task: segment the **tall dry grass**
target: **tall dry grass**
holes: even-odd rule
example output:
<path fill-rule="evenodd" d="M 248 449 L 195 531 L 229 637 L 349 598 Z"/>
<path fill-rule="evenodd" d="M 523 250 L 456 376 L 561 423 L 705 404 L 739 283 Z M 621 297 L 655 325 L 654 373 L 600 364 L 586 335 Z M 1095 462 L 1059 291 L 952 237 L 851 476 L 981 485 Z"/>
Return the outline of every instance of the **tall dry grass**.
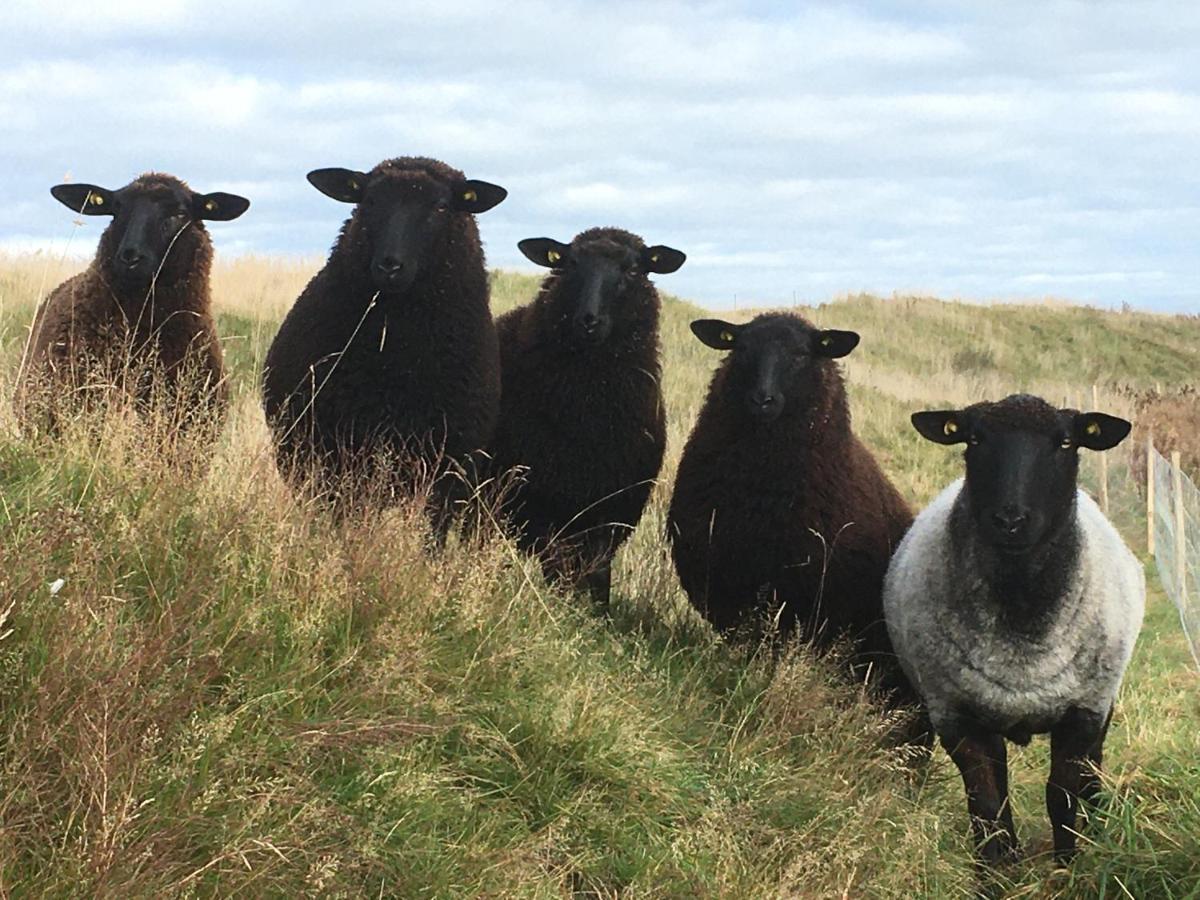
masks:
<path fill-rule="evenodd" d="M 233 413 L 200 477 L 164 458 L 143 420 L 117 409 L 54 440 L 19 436 L 5 400 L 0 415 L 0 894 L 71 896 L 489 896 L 956 897 L 973 890 L 965 811 L 957 774 L 941 755 L 914 776 L 880 738 L 888 725 L 869 700 L 799 652 L 776 661 L 724 648 L 688 608 L 663 550 L 663 515 L 678 456 L 717 358 L 686 329 L 698 308 L 670 299 L 663 312 L 664 387 L 670 411 L 668 460 L 643 523 L 616 562 L 613 621 L 600 621 L 541 581 L 536 569 L 499 536 L 428 556 L 422 517 L 403 507 L 336 525 L 289 493 L 276 474 L 256 393 L 261 361 L 278 321 L 318 263 L 244 258 L 214 271 L 215 306 L 234 385 Z M 996 307 L 856 296 L 804 312 L 825 326 L 860 330 L 864 344 L 847 362 L 855 424 L 905 494 L 919 505 L 959 472 L 957 455 L 920 442 L 906 421 L 913 408 L 967 403 L 1022 388 L 1074 403 L 1098 382 L 1104 409 L 1130 411 L 1127 389 L 1188 382 L 1197 370 L 1200 322 L 1060 307 Z M 1081 858 L 1064 872 L 1037 855 L 1004 874 L 1010 897 L 1187 896 L 1200 881 L 1200 693 L 1170 608 L 1155 591 L 1107 750 L 1109 806 L 1089 832 Z M 0 387 L 7 398 L 38 290 L 71 266 L 0 259 Z M 1046 749 L 1037 743 L 1012 755 L 1014 798 L 1020 835 L 1035 851 L 1049 835 L 1042 804 Z M 1123 457 L 1115 453 L 1109 473 L 1114 517 L 1137 546 L 1141 505 Z M 493 307 L 504 310 L 533 296 L 536 278 L 496 272 Z M 1094 488 L 1099 468 L 1089 459 L 1083 477 Z"/>

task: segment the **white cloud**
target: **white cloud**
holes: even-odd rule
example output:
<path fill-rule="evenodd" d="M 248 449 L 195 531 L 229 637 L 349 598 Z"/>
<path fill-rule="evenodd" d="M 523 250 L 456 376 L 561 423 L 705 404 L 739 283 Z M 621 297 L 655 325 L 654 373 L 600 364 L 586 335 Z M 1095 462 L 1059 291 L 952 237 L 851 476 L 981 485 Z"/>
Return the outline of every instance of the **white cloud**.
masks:
<path fill-rule="evenodd" d="M 310 189 L 302 176 L 320 165 L 369 166 L 383 157 L 407 153 L 431 154 L 510 189 L 510 199 L 479 221 L 493 264 L 522 264 L 514 242 L 535 233 L 568 237 L 595 224 L 619 224 L 689 252 L 689 263 L 669 280 L 671 291 L 709 303 L 825 297 L 849 290 L 935 289 L 955 296 L 1063 292 L 1083 300 L 1181 306 L 1196 302 L 1195 227 L 1200 191 L 1193 169 L 1200 147 L 1200 70 L 1194 65 L 1200 10 L 1175 4 L 1050 2 L 987 5 L 939 0 L 905 6 L 637 3 L 524 0 L 504 7 L 475 3 L 346 4 L 316 8 L 266 0 L 252 7 L 230 2 L 60 4 L 54 16 L 27 0 L 10 0 L 0 11 L 8 56 L 0 64 L 0 187 L 0 243 L 49 241 L 70 231 L 70 217 L 46 192 L 69 169 L 76 179 L 118 186 L 148 168 L 173 171 L 203 190 L 236 190 L 254 201 L 247 216 L 212 232 L 218 249 L 314 253 L 327 249 L 346 210 Z"/>

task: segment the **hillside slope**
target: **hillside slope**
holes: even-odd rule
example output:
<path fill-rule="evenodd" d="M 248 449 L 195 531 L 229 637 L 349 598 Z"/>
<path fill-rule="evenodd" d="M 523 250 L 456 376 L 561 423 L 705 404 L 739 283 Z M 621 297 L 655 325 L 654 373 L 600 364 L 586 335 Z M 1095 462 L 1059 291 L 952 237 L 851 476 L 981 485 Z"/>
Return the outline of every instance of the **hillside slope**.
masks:
<path fill-rule="evenodd" d="M 271 260 L 238 261 L 215 272 L 221 330 L 235 381 L 236 409 L 209 472 L 199 481 L 153 457 L 135 424 L 115 415 L 94 440 L 83 424 L 60 443 L 19 437 L 7 401 L 38 291 L 57 282 L 64 268 L 35 259 L 0 260 L 0 661 L 0 893 L 5 895 L 196 896 L 967 897 L 973 884 L 961 782 L 943 753 L 915 776 L 879 740 L 887 725 L 869 701 L 799 653 L 776 664 L 726 650 L 688 609 L 661 541 L 665 504 L 678 455 L 718 357 L 692 338 L 686 324 L 702 311 L 674 299 L 664 309 L 664 385 L 670 409 L 669 458 L 646 520 L 617 560 L 614 623 L 599 622 L 552 589 L 503 541 L 454 546 L 436 562 L 421 553 L 420 518 L 401 509 L 335 528 L 293 500 L 275 475 L 255 391 L 261 361 L 278 321 L 314 267 Z M 1028 390 L 1075 403 L 1098 383 L 1103 409 L 1128 413 L 1120 387 L 1192 382 L 1200 368 L 1200 320 L 1053 306 L 980 306 L 917 298 L 852 297 L 805 312 L 824 326 L 860 330 L 863 344 L 847 361 L 855 424 L 905 494 L 921 505 L 960 470 L 958 455 L 920 441 L 906 421 L 911 410 Z M 1012 897 L 1193 896 L 1200 881 L 1200 689 L 1173 612 L 1156 588 L 1106 751 L 1111 802 L 1070 871 L 1055 872 L 1043 855 L 1010 869 Z M 1041 795 L 1048 762 L 1044 740 L 1011 754 L 1017 823 L 1026 848 L 1043 851 L 1050 834 Z M 1139 553 L 1144 525 L 1125 453 L 1113 452 L 1109 475 L 1114 517 Z M 494 276 L 496 312 L 531 298 L 537 279 L 503 272 Z M 1095 460 L 1084 465 L 1085 484 L 1095 486 Z"/>

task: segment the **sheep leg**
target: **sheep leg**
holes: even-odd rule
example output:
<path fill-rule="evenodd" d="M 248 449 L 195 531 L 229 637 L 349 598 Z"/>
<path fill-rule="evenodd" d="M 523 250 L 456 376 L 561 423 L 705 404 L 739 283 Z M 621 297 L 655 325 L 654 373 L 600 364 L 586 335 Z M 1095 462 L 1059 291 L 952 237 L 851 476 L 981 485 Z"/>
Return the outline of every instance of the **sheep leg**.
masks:
<path fill-rule="evenodd" d="M 591 600 L 598 610 L 604 613 L 608 613 L 611 594 L 611 560 L 606 559 L 598 563 L 589 570 L 582 580 L 587 589 Z"/>
<path fill-rule="evenodd" d="M 968 811 L 981 864 L 992 865 L 1017 857 L 1018 849 L 1008 792 L 1007 754 L 1005 740 L 1000 734 L 975 730 L 960 737 L 941 735 L 942 745 L 960 771 L 967 795 Z"/>
<path fill-rule="evenodd" d="M 1046 785 L 1046 804 L 1052 826 L 1055 858 L 1059 864 L 1068 864 L 1076 852 L 1076 820 L 1080 802 L 1092 803 L 1099 788 L 1098 769 L 1102 760 L 1102 748 L 1111 716 L 1111 710 L 1104 718 L 1091 711 L 1073 708 L 1051 729 L 1051 773 Z"/>

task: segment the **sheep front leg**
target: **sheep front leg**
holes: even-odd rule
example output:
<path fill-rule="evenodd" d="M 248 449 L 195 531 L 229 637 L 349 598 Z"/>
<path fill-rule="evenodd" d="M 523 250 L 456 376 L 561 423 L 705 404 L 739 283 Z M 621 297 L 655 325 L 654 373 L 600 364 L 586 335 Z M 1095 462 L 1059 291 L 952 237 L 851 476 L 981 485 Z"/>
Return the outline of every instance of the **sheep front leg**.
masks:
<path fill-rule="evenodd" d="M 611 588 L 611 559 L 606 559 L 596 564 L 585 576 L 583 580 L 591 600 L 597 611 L 607 615 L 609 611 Z"/>
<path fill-rule="evenodd" d="M 1052 826 L 1055 858 L 1059 864 L 1068 864 L 1076 852 L 1076 819 L 1080 802 L 1093 803 L 1099 787 L 1098 769 L 1102 761 L 1102 749 L 1111 717 L 1111 710 L 1103 716 L 1088 710 L 1073 708 L 1051 729 L 1051 773 L 1046 785 L 1046 804 Z"/>
<path fill-rule="evenodd" d="M 1005 740 L 1000 734 L 982 731 L 973 731 L 959 736 L 940 734 L 942 745 L 960 771 L 967 795 L 967 804 L 974 838 L 981 863 L 992 865 L 1017 857 L 1018 847 L 1008 794 L 1007 756 Z"/>

